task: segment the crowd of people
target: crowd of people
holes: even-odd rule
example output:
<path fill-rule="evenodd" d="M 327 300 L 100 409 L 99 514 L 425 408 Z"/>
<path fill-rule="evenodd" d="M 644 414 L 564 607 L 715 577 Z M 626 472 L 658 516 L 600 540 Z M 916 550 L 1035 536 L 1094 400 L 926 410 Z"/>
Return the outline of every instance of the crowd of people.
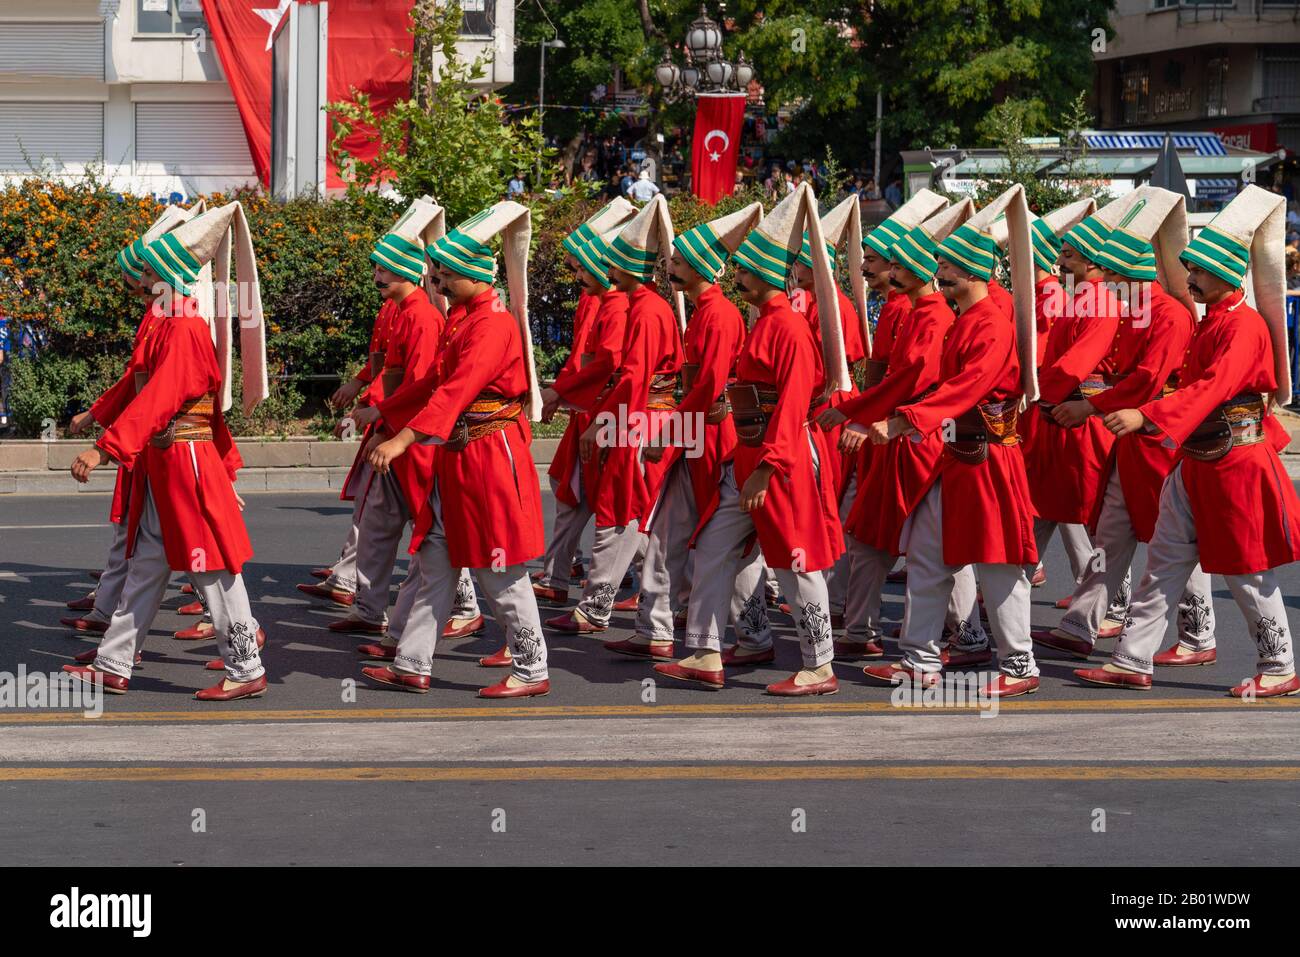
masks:
<path fill-rule="evenodd" d="M 506 674 L 477 693 L 492 700 L 549 694 L 547 633 L 592 637 L 610 654 L 642 659 L 653 676 L 716 691 L 737 673 L 781 660 L 770 615 L 789 615 L 798 637 L 799 666 L 765 687 L 778 698 L 836 694 L 849 661 L 865 685 L 932 688 L 952 669 L 982 669 L 981 695 L 1005 698 L 1037 691 L 1041 656 L 1077 661 L 1082 684 L 1148 690 L 1158 670 L 1212 664 L 1217 656 L 1209 575 L 1223 575 L 1257 648 L 1256 674 L 1226 690 L 1250 698 L 1300 694 L 1286 608 L 1273 569 L 1300 558 L 1300 501 L 1277 456 L 1289 440 L 1273 411 L 1290 389 L 1283 296 L 1284 200 L 1250 186 L 1192 239 L 1182 195 L 1144 186 L 1100 208 L 1089 199 L 1035 217 L 1016 185 L 979 210 L 924 189 L 867 232 L 856 193 L 820 217 L 813 187 L 802 180 L 765 215 L 759 202 L 677 234 L 662 194 L 638 206 L 619 195 L 562 242 L 580 293 L 569 360 L 549 385 L 535 371 L 527 314 L 530 210 L 507 199 L 450 228 L 433 200 L 417 199 L 370 254 L 383 299 L 364 366 L 331 397 L 345 422 L 365 429 L 343 496 L 354 509 L 339 557 L 298 590 L 348 610 L 328 630 L 361 636 L 359 670 L 375 686 L 426 694 L 436 673 L 438 643 L 482 632 L 490 612 L 505 642 L 478 664 Z M 73 425 L 105 431 L 71 468 L 76 480 L 116 461 L 115 538 L 97 589 L 66 624 L 101 639 L 65 671 L 124 694 L 171 572 L 186 573 L 206 620 L 176 638 L 217 640 L 221 680 L 195 697 L 220 702 L 267 693 L 265 664 L 281 653 L 251 613 L 240 571 L 253 553 L 232 481 L 242 462 L 224 423 L 234 329 L 239 329 L 245 408 L 266 396 L 259 296 L 240 296 L 239 316 L 205 306 L 204 270 L 222 250 L 253 256 L 238 203 L 208 211 L 172 209 L 118 260 L 145 313 L 123 378 Z M 1030 590 L 1046 581 L 1040 556 L 1059 532 L 1075 575 L 1056 628 L 1031 628 Z M 568 424 L 548 472 L 556 515 L 547 538 L 529 425 L 565 411 Z M 882 590 L 891 574 L 906 581 L 903 623 L 893 636 L 882 619 Z M 390 588 L 397 553 L 408 531 L 411 565 L 393 603 Z M 748 320 L 717 284 L 731 268 Z M 636 615 L 629 634 L 608 635 L 618 610 Z M 885 301 L 874 331 L 865 320 L 869 294 Z M 1148 542 L 1146 570 L 1132 569 L 1137 542 Z M 842 256 L 851 284 L 846 292 L 834 278 Z M 594 525 L 591 554 L 578 547 Z"/>

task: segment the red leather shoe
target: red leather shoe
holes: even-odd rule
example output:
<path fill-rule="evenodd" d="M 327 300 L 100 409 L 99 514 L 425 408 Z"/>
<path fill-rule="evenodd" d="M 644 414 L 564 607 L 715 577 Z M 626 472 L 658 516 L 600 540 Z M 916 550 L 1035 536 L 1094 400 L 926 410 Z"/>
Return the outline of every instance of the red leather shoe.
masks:
<path fill-rule="evenodd" d="M 327 580 L 332 574 L 332 568 L 315 568 L 310 571 L 310 576 L 320 580 Z"/>
<path fill-rule="evenodd" d="M 94 633 L 103 634 L 107 629 L 109 623 L 81 617 L 67 617 L 59 619 L 60 623 L 76 632 L 85 633 Z"/>
<path fill-rule="evenodd" d="M 328 630 L 335 633 L 356 633 L 382 635 L 386 633 L 386 625 L 382 623 L 373 623 L 365 621 L 354 616 L 350 616 L 344 619 L 332 622 L 327 625 Z"/>
<path fill-rule="evenodd" d="M 539 682 L 522 684 L 515 687 L 509 687 L 509 677 L 495 684 L 481 689 L 477 693 L 477 697 L 496 699 L 542 696 L 549 694 L 550 689 L 549 678 Z"/>
<path fill-rule="evenodd" d="M 533 590 L 536 597 L 546 602 L 562 604 L 568 602 L 568 589 L 544 585 L 539 582 L 533 582 Z"/>
<path fill-rule="evenodd" d="M 581 618 L 573 612 L 567 612 L 547 620 L 545 625 L 554 630 L 569 633 L 585 634 L 590 633 L 600 633 L 607 630 L 607 626 L 599 626 L 588 622 L 585 618 Z"/>
<path fill-rule="evenodd" d="M 93 609 L 95 604 L 95 593 L 92 592 L 87 595 L 77 599 L 66 602 L 66 606 L 69 610 L 78 611 L 88 611 Z"/>
<path fill-rule="evenodd" d="M 1031 587 L 1042 587 L 1047 581 L 1047 575 L 1044 568 L 1038 567 L 1030 578 Z"/>
<path fill-rule="evenodd" d="M 189 582 L 186 582 L 181 585 L 179 592 L 182 595 L 190 595 L 194 594 L 193 584 Z"/>
<path fill-rule="evenodd" d="M 77 664 L 84 665 L 93 664 L 97 657 L 98 653 L 98 649 L 94 648 L 77 655 L 73 659 Z M 135 657 L 134 664 L 140 666 L 142 659 L 142 655 L 138 652 Z"/>
<path fill-rule="evenodd" d="M 775 662 L 775 646 L 772 645 L 764 649 L 742 650 L 742 646 L 738 643 L 724 648 L 721 655 L 723 665 L 747 666 Z"/>
<path fill-rule="evenodd" d="M 382 684 L 398 688 L 409 692 L 423 694 L 428 692 L 430 684 L 430 676 L 400 673 L 386 666 L 363 667 L 362 674 Z"/>
<path fill-rule="evenodd" d="M 389 646 L 378 643 L 368 643 L 357 646 L 356 651 L 368 660 L 391 661 L 396 657 L 397 645 Z"/>
<path fill-rule="evenodd" d="M 613 608 L 614 611 L 625 612 L 630 611 L 634 612 L 638 610 L 639 606 L 639 593 L 614 603 Z"/>
<path fill-rule="evenodd" d="M 95 670 L 86 665 L 63 665 L 62 671 L 69 674 L 75 679 L 90 684 L 101 684 L 104 692 L 112 694 L 125 694 L 128 690 L 129 684 L 128 679 L 109 673 Z"/>
<path fill-rule="evenodd" d="M 324 585 L 312 583 L 296 585 L 297 590 L 312 597 L 321 598 L 342 606 L 349 607 L 353 605 L 356 597 L 354 593 Z"/>
<path fill-rule="evenodd" d="M 940 659 L 944 667 L 972 667 L 991 663 L 994 657 L 992 649 L 988 647 L 977 650 L 961 651 L 949 644 L 940 651 Z"/>
<path fill-rule="evenodd" d="M 256 679 L 229 690 L 224 689 L 225 678 L 211 687 L 195 692 L 194 699 L 204 701 L 231 701 L 240 699 L 261 697 L 267 691 L 267 682 L 265 673 Z"/>
<path fill-rule="evenodd" d="M 878 641 L 871 640 L 859 642 L 847 639 L 833 641 L 833 654 L 836 659 L 876 659 L 884 656 L 884 649 Z"/>
<path fill-rule="evenodd" d="M 905 683 L 919 684 L 923 688 L 933 687 L 942 680 L 942 672 L 918 672 L 910 666 L 904 665 L 898 661 L 863 667 L 863 672 L 865 676 L 874 681 L 892 686 Z"/>
<path fill-rule="evenodd" d="M 1024 679 L 1012 679 L 1004 674 L 999 674 L 996 678 L 984 686 L 980 693 L 984 698 L 1008 698 L 1033 693 L 1039 689 L 1039 680 L 1037 676 Z"/>
<path fill-rule="evenodd" d="M 656 642 L 642 643 L 636 642 L 631 639 L 622 639 L 603 642 L 603 647 L 609 651 L 630 657 L 648 659 L 658 661 L 674 661 L 673 651 L 674 647 L 672 642 Z"/>
<path fill-rule="evenodd" d="M 780 602 L 777 609 L 783 614 L 788 616 L 792 616 L 792 609 L 789 603 L 785 602 Z"/>
<path fill-rule="evenodd" d="M 906 567 L 895 571 L 890 571 L 885 578 L 888 583 L 896 584 L 905 583 L 907 580 L 907 570 Z"/>
<path fill-rule="evenodd" d="M 585 570 L 581 562 L 574 562 L 571 566 L 570 576 L 571 580 L 578 580 L 580 581 L 585 579 Z M 544 570 L 539 570 L 531 573 L 530 578 L 535 582 L 539 582 L 544 579 L 546 574 Z"/>
<path fill-rule="evenodd" d="M 1078 660 L 1088 660 L 1093 650 L 1093 645 L 1085 640 L 1072 636 L 1054 634 L 1050 629 L 1031 630 L 1031 638 L 1034 643 L 1054 650 L 1063 652 Z"/>
<path fill-rule="evenodd" d="M 1286 696 L 1292 696 L 1300 694 L 1300 675 L 1293 675 L 1289 681 L 1270 687 L 1265 687 L 1260 683 L 1264 675 L 1257 675 L 1251 679 L 1228 690 L 1233 698 L 1264 698 Z"/>
<path fill-rule="evenodd" d="M 482 667 L 510 667 L 514 663 L 509 651 L 508 645 L 503 645 L 501 649 L 491 655 L 479 658 L 477 663 Z"/>
<path fill-rule="evenodd" d="M 725 674 L 724 670 L 710 671 L 683 666 L 676 662 L 654 664 L 654 671 L 664 676 L 686 681 L 696 682 L 714 690 L 719 690 L 725 686 Z"/>
<path fill-rule="evenodd" d="M 452 618 L 445 624 L 442 634 L 443 639 L 460 639 L 481 633 L 485 627 L 485 618 L 480 614 L 473 618 L 465 619 Z"/>
<path fill-rule="evenodd" d="M 1115 619 L 1107 618 L 1103 622 L 1098 631 L 1097 638 L 1107 640 L 1117 638 L 1123 633 L 1126 623 Z"/>
<path fill-rule="evenodd" d="M 220 658 L 216 658 L 208 661 L 205 666 L 206 670 L 219 671 L 225 668 L 224 661 Z M 259 628 L 257 635 L 257 644 L 259 651 L 265 647 L 266 639 L 265 633 L 263 629 Z"/>
<path fill-rule="evenodd" d="M 1217 661 L 1217 649 L 1213 648 L 1203 651 L 1187 652 L 1182 649 L 1181 642 L 1176 644 L 1154 656 L 1153 661 L 1154 666 L 1173 667 L 1185 667 L 1211 665 Z"/>
<path fill-rule="evenodd" d="M 836 694 L 839 689 L 837 678 L 833 675 L 819 682 L 803 685 L 796 685 L 795 680 L 796 674 L 782 681 L 765 686 L 766 693 L 776 696 L 784 696 L 793 697 Z"/>
<path fill-rule="evenodd" d="M 1067 609 L 1070 607 L 1072 600 L 1072 596 L 1067 596 L 1057 600 L 1054 604 L 1055 608 L 1063 610 Z"/>
<path fill-rule="evenodd" d="M 1100 686 L 1138 690 L 1150 690 L 1152 686 L 1152 680 L 1150 675 L 1131 672 L 1114 672 L 1105 670 L 1101 668 L 1093 669 L 1076 669 L 1072 672 L 1080 680 L 1086 683 Z"/>
<path fill-rule="evenodd" d="M 213 624 L 206 622 L 201 622 L 190 628 L 176 631 L 173 636 L 174 640 L 187 641 L 195 641 L 211 639 L 215 636 L 215 628 Z"/>
<path fill-rule="evenodd" d="M 201 602 L 197 601 L 180 606 L 177 610 L 177 614 L 188 616 L 198 616 L 204 614 L 205 610 Z"/>

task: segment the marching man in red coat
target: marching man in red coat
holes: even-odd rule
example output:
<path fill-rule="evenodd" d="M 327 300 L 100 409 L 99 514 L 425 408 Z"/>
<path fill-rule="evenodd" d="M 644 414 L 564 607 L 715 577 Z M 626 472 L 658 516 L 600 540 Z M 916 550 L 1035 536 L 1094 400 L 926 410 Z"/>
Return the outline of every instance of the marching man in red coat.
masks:
<path fill-rule="evenodd" d="M 683 397 L 676 407 L 679 433 L 651 437 L 646 457 L 658 456 L 666 474 L 648 522 L 648 542 L 643 565 L 635 635 L 629 638 L 605 642 L 605 648 L 618 654 L 672 661 L 675 615 L 681 611 L 679 597 L 691 591 L 691 545 L 697 529 L 711 517 L 719 502 L 719 485 L 724 467 L 734 459 L 737 438 L 725 397 L 747 336 L 743 317 L 717 284 L 729 257 L 762 218 L 762 205 L 756 202 L 742 210 L 692 228 L 677 237 L 669 270 L 670 283 L 693 303 L 694 310 L 685 332 L 682 377 Z M 742 565 L 733 590 L 731 614 L 741 646 L 753 649 L 759 659 L 772 661 L 771 631 L 765 608 L 762 560 L 756 548 Z M 723 661 L 744 653 L 738 645 L 724 651 Z"/>
<path fill-rule="evenodd" d="M 733 461 L 723 466 L 718 505 L 695 537 L 696 569 L 687 611 L 686 646 L 693 652 L 688 658 L 654 666 L 657 673 L 719 689 L 725 683 L 721 642 L 730 613 L 735 576 L 756 541 L 792 607 L 804 667 L 785 679 L 767 687 L 768 693 L 785 696 L 832 694 L 839 689 L 832 667 L 832 643 L 824 572 L 844 550 L 824 435 L 809 425 L 809 413 L 823 380 L 835 389 L 847 388 L 848 376 L 841 339 L 837 290 L 827 257 L 813 193 L 806 183 L 791 193 L 752 231 L 734 254 L 742 296 L 760 311 L 736 366 L 736 381 L 727 391 L 739 443 Z M 785 291 L 789 270 L 800 250 L 805 227 L 810 233 L 825 356 L 820 354 L 806 320 L 793 310 Z"/>
<path fill-rule="evenodd" d="M 1234 697 L 1256 698 L 1300 694 L 1286 606 L 1273 569 L 1300 559 L 1300 500 L 1277 453 L 1289 440 L 1270 409 L 1277 397 L 1291 392 L 1285 321 L 1283 267 L 1285 199 L 1250 184 L 1183 250 L 1191 296 L 1208 307 L 1198 326 L 1175 391 L 1134 408 L 1120 408 L 1105 415 L 1105 425 L 1121 438 L 1141 432 L 1155 435 L 1181 455 L 1163 485 L 1145 573 L 1134 595 L 1128 624 L 1109 663 L 1101 668 L 1075 670 L 1082 681 L 1111 687 L 1150 689 L 1154 656 L 1177 610 L 1177 603 L 1198 563 L 1207 573 L 1223 575 L 1258 647 L 1257 675 L 1229 689 Z M 1242 284 L 1249 267 L 1259 312 L 1247 304 Z"/>
<path fill-rule="evenodd" d="M 627 297 L 628 313 L 620 360 L 592 403 L 572 401 L 573 406 L 586 406 L 589 418 L 578 445 L 583 472 L 584 508 L 595 514 L 595 532 L 588 578 L 576 608 L 547 620 L 547 627 L 576 634 L 606 631 L 621 581 L 645 542 L 642 529 L 664 471 L 661 464 L 642 461 L 642 447 L 662 415 L 671 409 L 682 357 L 678 320 L 671 305 L 653 288 L 658 259 L 671 257 L 673 233 L 665 198 L 656 195 L 602 251 L 595 244 L 604 242 L 599 237 L 589 243 L 594 269 L 603 258 L 609 281 Z"/>
<path fill-rule="evenodd" d="M 543 389 L 544 421 L 549 421 L 564 402 L 560 391 L 583 391 L 582 379 L 604 384 L 613 370 L 585 369 L 597 358 L 597 342 L 605 345 L 603 356 L 618 363 L 628 308 L 621 293 L 610 297 L 608 306 L 602 310 L 606 292 L 612 287 L 607 276 L 595 276 L 584 270 L 577 257 L 580 249 L 591 240 L 619 229 L 636 215 L 637 208 L 621 196 L 608 204 L 562 241 L 566 265 L 573 271 L 581 288 L 573 322 L 573 338 L 569 355 L 552 386 Z M 579 509 L 580 493 L 579 440 L 590 418 L 571 406 L 566 427 L 547 473 L 555 500 L 555 522 L 536 590 L 540 598 L 557 602 L 566 601 L 572 578 L 582 579 L 580 540 L 590 516 Z M 617 301 L 623 309 L 613 308 Z"/>
<path fill-rule="evenodd" d="M 899 408 L 921 397 L 937 385 L 943 346 L 956 317 L 934 285 L 937 244 L 970 216 L 973 204 L 968 200 L 942 211 L 905 233 L 891 248 L 890 286 L 904 295 L 913 307 L 895 325 L 896 337 L 883 379 L 856 397 L 822 413 L 818 421 L 823 427 L 843 425 L 839 445 L 852 451 L 864 446 L 871 426 L 888 420 Z M 846 522 L 850 585 L 845 617 L 846 638 L 835 643 L 836 656 L 843 658 L 882 658 L 881 596 L 887 575 L 901 551 L 900 536 L 910 508 L 933 480 L 944 446 L 938 431 L 918 441 L 895 439 L 872 454 L 861 492 Z M 979 627 L 974 581 L 970 583 L 954 632 L 960 635 Z"/>
<path fill-rule="evenodd" d="M 1001 646 L 1001 674 L 982 690 L 984 696 L 1008 697 L 1037 691 L 1038 673 L 1029 634 L 1029 580 L 1024 568 L 1038 561 L 1033 538 L 1033 512 L 1015 425 L 1022 398 L 1034 396 L 1034 321 L 1032 267 L 1027 210 L 1022 187 L 1017 184 L 962 225 L 938 246 L 936 276 L 939 285 L 960 310 L 942 353 L 937 387 L 871 427 L 872 441 L 882 445 L 899 436 L 917 442 L 942 429 L 945 447 L 932 483 L 922 490 L 901 534 L 909 565 L 905 614 L 900 640 L 903 660 L 864 668 L 867 677 L 890 685 L 911 681 L 924 688 L 937 683 L 944 663 L 941 648 L 945 617 L 953 580 L 964 565 L 976 565 L 995 638 Z M 999 246 L 991 234 L 991 223 L 1003 213 L 1008 218 L 1013 285 L 1016 291 L 1014 320 L 1006 315 L 987 293 L 987 285 L 999 258 Z M 922 251 L 904 238 L 899 251 L 910 256 Z"/>
<path fill-rule="evenodd" d="M 371 439 L 368 460 L 381 475 L 418 442 L 434 445 L 432 485 L 415 524 L 411 547 L 417 568 L 403 588 L 385 641 L 361 650 L 370 657 L 391 660 L 391 666 L 365 667 L 362 672 L 376 682 L 419 693 L 428 692 L 437 640 L 450 613 L 462 569 L 472 569 L 506 637 L 511 675 L 478 693 L 483 698 L 509 698 L 544 695 L 550 692 L 546 646 L 536 601 L 524 563 L 544 553 L 540 487 L 530 448 L 529 419 L 540 415 L 541 406 L 527 318 L 527 264 L 532 225 L 527 207 L 504 201 L 470 218 L 426 250 L 434 265 L 437 288 L 450 304 L 442 349 L 430 373 L 396 391 L 378 405 L 382 423 L 392 439 Z M 511 303 L 507 310 L 493 287 L 497 263 L 488 242 L 500 232 Z"/>
<path fill-rule="evenodd" d="M 223 681 L 194 695 L 201 700 L 230 700 L 264 695 L 267 683 L 259 652 L 265 638 L 252 614 L 240 570 L 252 553 L 228 465 L 233 444 L 220 411 L 229 404 L 232 333 L 228 295 L 217 295 L 217 348 L 192 292 L 203 266 L 232 241 L 238 255 L 240 282 L 251 287 L 252 295 L 238 295 L 245 414 L 267 395 L 264 331 L 254 255 L 241 205 L 235 202 L 190 220 L 143 249 L 143 283 L 162 291 L 159 306 L 166 318 L 146 344 L 136 378 L 137 392 L 92 450 L 80 454 L 72 467 L 73 477 L 84 483 L 94 469 L 112 460 L 133 471 L 128 528 L 128 571 L 124 592 L 92 664 L 64 666 L 64 670 L 85 681 L 102 682 L 105 691 L 125 694 L 143 636 L 147 633 L 173 570 L 188 572 L 213 617 L 225 672 Z M 217 288 L 223 292 L 229 281 L 229 262 L 217 275 Z"/>
<path fill-rule="evenodd" d="M 1173 289 L 1186 288 L 1186 270 L 1177 259 L 1187 244 L 1187 227 L 1183 196 L 1162 189 L 1143 186 L 1130 213 L 1112 232 L 1096 256 L 1108 284 L 1124 293 L 1115 371 L 1104 379 L 1107 387 L 1088 398 L 1060 404 L 1052 411 L 1058 422 L 1077 423 L 1086 417 L 1138 406 L 1172 390 L 1196 325 L 1195 302 L 1175 300 L 1156 279 L 1159 272 Z M 1086 660 L 1098 638 L 1114 638 L 1122 631 L 1128 604 L 1126 583 L 1138 540 L 1149 543 L 1155 525 L 1161 488 L 1174 463 L 1175 451 L 1153 435 L 1137 433 L 1118 438 L 1112 449 L 1103 499 L 1090 523 L 1097 552 L 1087 564 L 1069 603 L 1069 611 L 1059 628 L 1034 632 L 1038 644 Z M 1184 664 L 1214 660 L 1213 609 L 1209 577 L 1198 567 L 1191 577 L 1179 608 L 1180 638 L 1195 651 Z M 1118 595 L 1124 603 L 1111 611 Z"/>

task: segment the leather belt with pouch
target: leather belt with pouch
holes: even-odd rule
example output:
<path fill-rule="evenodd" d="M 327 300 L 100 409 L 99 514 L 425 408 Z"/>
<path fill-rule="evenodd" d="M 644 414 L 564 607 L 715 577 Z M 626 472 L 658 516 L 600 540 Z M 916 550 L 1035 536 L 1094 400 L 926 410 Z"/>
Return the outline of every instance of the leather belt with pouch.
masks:
<path fill-rule="evenodd" d="M 730 412 L 725 390 L 709 407 L 705 414 L 704 420 L 706 424 L 719 424 L 725 420 Z M 684 363 L 682 367 L 682 389 L 684 394 L 690 392 L 693 388 L 701 366 L 697 363 Z"/>
<path fill-rule="evenodd" d="M 675 393 L 678 381 L 678 374 L 660 374 L 653 377 L 650 384 L 647 405 L 647 409 L 653 411 L 673 410 L 677 404 Z"/>
<path fill-rule="evenodd" d="M 209 441 L 213 440 L 212 417 L 215 412 L 215 395 L 209 394 L 190 401 L 183 405 L 177 414 L 163 431 L 150 438 L 150 445 L 159 449 L 167 449 L 177 441 Z"/>
<path fill-rule="evenodd" d="M 778 398 L 777 392 L 764 389 L 753 383 L 735 383 L 727 387 L 726 395 L 740 444 L 750 447 L 762 446 L 770 417 L 775 409 Z"/>
<path fill-rule="evenodd" d="M 457 420 L 451 434 L 442 447 L 448 451 L 457 452 L 464 450 L 472 441 L 502 430 L 518 419 L 523 410 L 523 397 L 507 398 L 494 393 L 482 392 Z"/>
<path fill-rule="evenodd" d="M 956 459 L 967 464 L 980 464 L 988 458 L 988 447 L 990 443 L 1006 446 L 1016 445 L 1019 440 L 1017 431 L 1018 415 L 1018 400 L 1009 400 L 1004 402 L 981 404 L 957 417 L 955 422 L 956 432 L 954 440 L 947 445 Z"/>
<path fill-rule="evenodd" d="M 1263 440 L 1265 436 L 1262 424 L 1266 411 L 1263 397 L 1257 393 L 1242 393 L 1222 405 L 1193 431 L 1192 435 L 1184 442 L 1182 448 L 1187 455 L 1199 461 L 1215 461 L 1227 455 L 1233 447 L 1255 444 Z"/>
<path fill-rule="evenodd" d="M 1078 401 L 1092 397 L 1104 391 L 1122 379 L 1123 376 L 1106 374 L 1094 372 L 1082 381 L 1079 386 L 1069 395 L 1065 401 Z M 1042 419 L 1060 428 L 1060 424 L 1050 415 L 1057 403 L 1048 403 L 1041 400 L 1037 402 L 1043 414 Z M 1078 426 L 1069 426 L 1073 428 Z"/>
<path fill-rule="evenodd" d="M 381 374 L 385 363 L 386 355 L 386 351 L 376 351 L 369 353 L 368 357 L 369 369 L 372 380 Z"/>
<path fill-rule="evenodd" d="M 397 390 L 401 384 L 405 373 L 405 368 L 401 366 L 385 367 L 382 372 L 382 385 L 385 398 L 391 397 Z"/>
<path fill-rule="evenodd" d="M 863 361 L 865 366 L 864 381 L 864 389 L 877 385 L 884 379 L 887 369 L 888 364 L 886 360 L 867 359 Z"/>

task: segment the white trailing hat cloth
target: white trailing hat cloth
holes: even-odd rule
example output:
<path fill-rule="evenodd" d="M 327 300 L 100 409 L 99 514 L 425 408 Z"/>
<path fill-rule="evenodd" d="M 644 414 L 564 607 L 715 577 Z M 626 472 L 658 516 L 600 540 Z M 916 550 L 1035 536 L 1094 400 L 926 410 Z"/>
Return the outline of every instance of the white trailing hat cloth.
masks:
<path fill-rule="evenodd" d="M 842 242 L 847 238 L 847 265 L 853 301 L 859 322 L 861 339 L 869 353 L 871 340 L 869 323 L 867 317 L 867 293 L 865 279 L 862 273 L 863 247 L 860 204 L 856 195 L 849 195 L 837 206 L 820 219 L 829 261 L 834 272 L 837 257 L 836 252 Z M 805 230 L 802 246 L 797 261 L 811 269 L 813 265 L 808 234 Z"/>

